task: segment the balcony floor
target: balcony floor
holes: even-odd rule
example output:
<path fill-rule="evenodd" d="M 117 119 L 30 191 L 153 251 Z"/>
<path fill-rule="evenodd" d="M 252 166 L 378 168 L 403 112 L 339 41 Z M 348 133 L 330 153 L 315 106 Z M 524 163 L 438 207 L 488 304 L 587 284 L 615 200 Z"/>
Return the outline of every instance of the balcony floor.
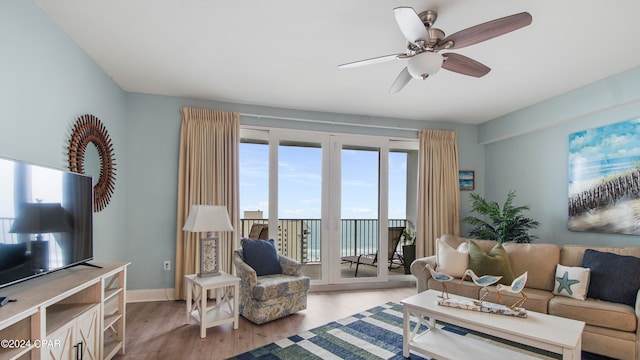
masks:
<path fill-rule="evenodd" d="M 317 263 L 306 263 L 304 269 L 304 275 L 308 276 L 312 279 L 320 279 L 321 264 Z M 358 269 L 358 278 L 371 277 L 375 277 L 378 269 L 374 266 L 364 265 L 361 264 Z M 341 278 L 349 278 L 354 276 L 355 271 L 356 267 L 355 264 L 351 265 L 350 263 L 341 263 Z M 389 270 L 389 275 L 405 275 L 404 268 L 401 266 L 397 267 L 394 264 L 394 268 Z"/>

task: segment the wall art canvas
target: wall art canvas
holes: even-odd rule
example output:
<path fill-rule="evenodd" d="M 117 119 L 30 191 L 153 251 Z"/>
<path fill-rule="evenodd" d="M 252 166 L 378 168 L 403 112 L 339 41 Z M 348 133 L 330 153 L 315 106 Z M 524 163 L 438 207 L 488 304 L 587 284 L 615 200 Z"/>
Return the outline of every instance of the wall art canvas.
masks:
<path fill-rule="evenodd" d="M 460 170 L 462 171 L 459 171 L 459 178 L 460 190 L 474 190 L 475 188 L 475 171 L 464 170 Z"/>
<path fill-rule="evenodd" d="M 568 230 L 608 233 L 640 234 L 640 118 L 569 134 L 568 215 Z"/>

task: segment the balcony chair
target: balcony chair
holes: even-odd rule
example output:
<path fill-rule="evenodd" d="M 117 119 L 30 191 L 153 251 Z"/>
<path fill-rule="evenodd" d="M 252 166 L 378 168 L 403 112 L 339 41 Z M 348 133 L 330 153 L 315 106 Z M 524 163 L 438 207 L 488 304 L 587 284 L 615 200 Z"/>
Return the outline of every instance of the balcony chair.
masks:
<path fill-rule="evenodd" d="M 249 239 L 253 239 L 268 240 L 268 224 L 252 224 L 248 237 Z"/>
<path fill-rule="evenodd" d="M 403 227 L 390 227 L 388 230 L 388 259 L 389 265 L 388 269 L 391 269 L 404 266 L 404 258 L 396 251 L 405 228 Z M 364 254 L 353 256 L 347 256 L 340 258 L 343 263 L 350 262 L 350 268 L 355 262 L 356 266 L 354 277 L 357 277 L 360 264 L 372 266 L 378 266 L 378 251 L 374 254 Z M 394 265 L 398 265 L 395 268 Z"/>
<path fill-rule="evenodd" d="M 240 285 L 240 304 L 239 311 L 242 316 L 256 324 L 260 324 L 277 319 L 296 312 L 306 309 L 307 303 L 307 294 L 310 284 L 310 278 L 302 275 L 304 265 L 293 259 L 277 253 L 273 240 L 259 240 L 243 239 L 243 248 L 234 249 L 233 262 L 236 268 L 236 275 L 241 278 Z M 277 269 L 273 271 L 265 271 L 264 261 L 271 261 L 276 263 L 268 266 L 272 268 L 275 264 Z M 262 264 L 255 264 L 256 256 Z M 253 258 L 253 267 L 248 263 Z M 254 248 L 249 248 L 248 244 L 253 244 Z M 271 272 L 268 274 L 260 275 L 266 272 Z M 245 253 L 248 257 L 245 262 Z"/>

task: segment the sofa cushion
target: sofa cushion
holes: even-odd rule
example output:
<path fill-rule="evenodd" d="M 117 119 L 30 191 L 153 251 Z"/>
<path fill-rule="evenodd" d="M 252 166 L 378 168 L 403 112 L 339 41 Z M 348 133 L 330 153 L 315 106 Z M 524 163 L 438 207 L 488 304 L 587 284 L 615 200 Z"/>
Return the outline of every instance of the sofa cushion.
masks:
<path fill-rule="evenodd" d="M 514 276 L 510 264 L 508 255 L 501 243 L 497 242 L 488 254 L 473 240 L 469 240 L 469 254 L 470 258 L 469 263 L 469 267 L 478 276 L 488 275 L 503 276 L 499 283 L 510 285 L 514 281 Z"/>
<path fill-rule="evenodd" d="M 631 306 L 635 306 L 636 298 L 640 285 L 640 258 L 632 256 L 624 256 L 606 252 L 602 252 L 591 249 L 587 249 L 584 254 L 583 261 L 583 267 L 588 267 L 591 271 L 591 278 L 588 293 L 588 297 L 624 304 Z"/>
<path fill-rule="evenodd" d="M 278 257 L 277 251 L 273 239 L 269 240 L 256 240 L 243 238 L 241 241 L 243 252 L 243 260 L 256 271 L 257 276 L 282 273 L 282 269 Z"/>
<path fill-rule="evenodd" d="M 585 300 L 588 288 L 590 275 L 590 269 L 581 267 L 569 267 L 558 264 L 555 276 L 555 284 L 553 292 L 556 295 L 569 297 L 580 300 Z"/>
<path fill-rule="evenodd" d="M 548 303 L 554 296 L 552 292 L 550 291 L 535 289 L 531 289 L 525 288 L 525 292 L 527 296 L 527 299 L 523 306 L 528 311 L 533 311 L 541 313 L 547 313 Z M 520 294 L 516 294 L 504 291 L 501 291 L 501 295 L 503 299 L 503 303 L 508 306 L 513 304 L 521 298 Z M 489 293 L 485 301 L 496 303 L 499 303 L 499 299 L 497 295 L 496 286 L 489 286 Z"/>
<path fill-rule="evenodd" d="M 589 325 L 597 326 L 624 331 L 635 332 L 637 325 L 637 319 L 632 307 L 621 304 L 588 298 L 584 301 L 561 296 L 557 296 L 549 301 L 548 309 L 549 314 L 582 321 Z"/>
<path fill-rule="evenodd" d="M 602 247 L 578 245 L 564 245 L 561 250 L 561 254 L 559 263 L 566 266 L 582 266 L 584 252 L 588 249 L 596 250 L 601 252 L 605 252 L 628 256 L 634 256 L 640 258 L 640 246 L 630 247 Z"/>
<path fill-rule="evenodd" d="M 272 274 L 270 275 L 260 276 L 253 292 L 253 296 L 257 301 L 262 301 L 301 292 L 305 292 L 309 289 L 310 279 L 307 277 L 298 277 L 279 274 Z"/>
<path fill-rule="evenodd" d="M 539 243 L 535 244 L 525 243 L 514 243 L 508 242 L 503 245 L 509 257 L 510 265 L 514 275 L 519 276 L 528 270 L 528 275 L 526 287 L 536 289 L 545 290 L 550 292 L 553 291 L 556 268 L 560 258 L 560 247 L 555 244 L 549 244 Z"/>
<path fill-rule="evenodd" d="M 448 293 L 463 296 L 469 298 L 475 299 L 479 299 L 479 292 L 481 288 L 476 285 L 471 281 L 460 281 L 457 279 L 446 283 Z M 430 277 L 427 282 L 427 288 L 439 291 L 443 290 L 442 282 L 439 282 Z M 483 293 L 484 296 L 484 290 Z"/>
<path fill-rule="evenodd" d="M 469 257 L 468 246 L 465 252 L 462 248 L 468 243 L 461 243 L 458 249 L 452 247 L 440 239 L 437 239 L 436 243 L 437 257 L 437 271 L 443 272 L 456 278 L 460 278 L 464 275 L 464 271 L 468 268 L 469 262 Z"/>

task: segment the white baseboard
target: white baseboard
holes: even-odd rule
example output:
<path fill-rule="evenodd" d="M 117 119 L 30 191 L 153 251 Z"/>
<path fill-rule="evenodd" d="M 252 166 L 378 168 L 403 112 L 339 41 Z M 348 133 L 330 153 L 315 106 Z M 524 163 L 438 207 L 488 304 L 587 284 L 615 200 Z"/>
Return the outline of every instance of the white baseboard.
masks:
<path fill-rule="evenodd" d="M 166 289 L 154 289 L 132 290 L 127 290 L 126 297 L 127 303 L 143 302 L 160 301 L 168 301 L 175 300 L 174 288 L 168 288 Z"/>
<path fill-rule="evenodd" d="M 374 282 L 355 284 L 318 285 L 312 285 L 309 292 L 324 291 L 357 290 L 390 288 L 415 286 L 415 278 L 404 277 L 396 280 L 382 283 Z M 165 289 L 153 289 L 127 290 L 126 295 L 127 299 L 127 303 L 161 301 L 171 301 L 175 300 L 175 288 L 169 288 Z"/>

